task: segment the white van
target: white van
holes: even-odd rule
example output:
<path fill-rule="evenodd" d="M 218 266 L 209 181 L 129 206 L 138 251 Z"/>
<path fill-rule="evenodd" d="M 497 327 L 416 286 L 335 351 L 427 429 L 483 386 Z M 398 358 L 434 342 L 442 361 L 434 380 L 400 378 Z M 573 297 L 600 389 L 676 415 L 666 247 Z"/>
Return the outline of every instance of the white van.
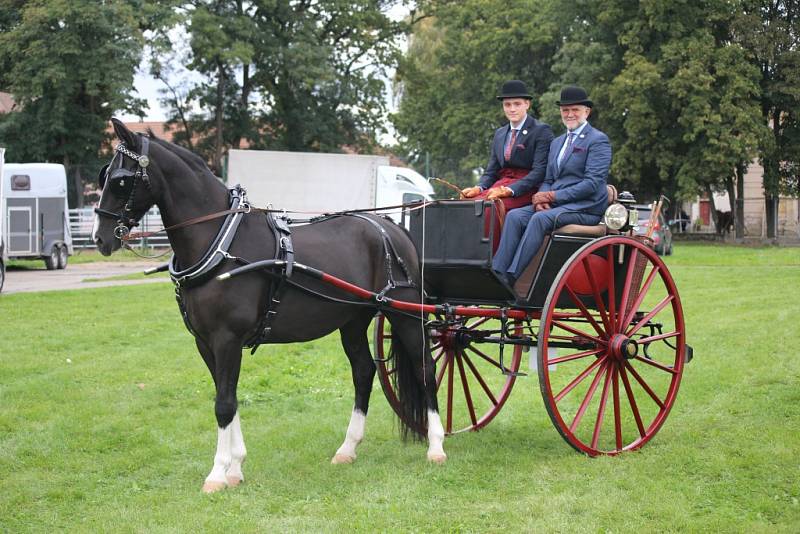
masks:
<path fill-rule="evenodd" d="M 48 269 L 62 269 L 66 267 L 68 258 L 73 252 L 68 220 L 67 183 L 64 166 L 59 164 L 37 163 L 17 164 L 3 163 L 3 149 L 0 149 L 0 259 L 4 270 L 7 260 L 19 258 L 43 258 Z"/>

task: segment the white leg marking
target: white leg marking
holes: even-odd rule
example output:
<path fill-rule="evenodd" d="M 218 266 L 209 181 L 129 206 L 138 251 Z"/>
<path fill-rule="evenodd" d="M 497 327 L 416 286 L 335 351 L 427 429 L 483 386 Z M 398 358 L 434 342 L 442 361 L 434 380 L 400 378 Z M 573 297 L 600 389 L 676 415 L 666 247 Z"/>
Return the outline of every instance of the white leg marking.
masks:
<path fill-rule="evenodd" d="M 242 470 L 242 464 L 244 463 L 247 453 L 243 437 L 239 415 L 237 411 L 231 423 L 231 432 L 230 436 L 231 440 L 231 462 L 226 474 L 227 482 L 229 486 L 236 486 L 245 480 Z"/>
<path fill-rule="evenodd" d="M 445 433 L 438 412 L 428 410 L 428 437 L 429 445 L 427 453 L 427 457 L 429 461 L 440 464 L 445 462 L 447 457 L 443 449 L 443 444 Z"/>
<path fill-rule="evenodd" d="M 351 463 L 356 459 L 356 447 L 362 440 L 364 436 L 366 415 L 359 410 L 353 409 L 350 422 L 348 426 L 345 439 L 342 445 L 340 446 L 332 460 L 332 464 Z"/>
<path fill-rule="evenodd" d="M 231 464 L 232 459 L 231 450 L 231 437 L 233 424 L 229 424 L 226 428 L 218 428 L 217 450 L 214 459 L 214 464 L 212 470 L 206 478 L 203 487 L 203 491 L 207 493 L 217 491 L 224 488 L 227 484 L 226 473 Z"/>

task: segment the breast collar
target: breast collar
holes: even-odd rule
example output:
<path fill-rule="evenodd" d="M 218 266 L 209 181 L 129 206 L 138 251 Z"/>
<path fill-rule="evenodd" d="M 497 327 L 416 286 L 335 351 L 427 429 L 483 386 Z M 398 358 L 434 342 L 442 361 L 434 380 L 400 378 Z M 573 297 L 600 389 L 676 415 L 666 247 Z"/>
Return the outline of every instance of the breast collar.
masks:
<path fill-rule="evenodd" d="M 228 214 L 217 235 L 200 261 L 188 268 L 182 270 L 178 269 L 176 255 L 172 255 L 169 262 L 169 274 L 174 284 L 179 287 L 190 287 L 198 285 L 209 279 L 213 274 L 214 269 L 226 258 L 231 258 L 228 251 L 243 217 L 248 211 Z M 229 190 L 230 200 L 230 209 L 246 208 L 250 206 L 247 200 L 245 191 L 237 185 L 234 189 Z"/>

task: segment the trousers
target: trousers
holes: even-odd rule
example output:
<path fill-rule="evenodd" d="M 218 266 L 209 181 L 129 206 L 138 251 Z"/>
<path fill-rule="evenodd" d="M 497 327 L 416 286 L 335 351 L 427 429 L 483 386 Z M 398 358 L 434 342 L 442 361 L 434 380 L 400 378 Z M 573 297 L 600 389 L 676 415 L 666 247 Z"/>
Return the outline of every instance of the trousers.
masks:
<path fill-rule="evenodd" d="M 535 212 L 533 205 L 509 211 L 506 216 L 499 245 L 492 263 L 493 270 L 503 274 L 511 275 L 516 281 L 541 247 L 545 235 L 552 232 L 556 223 L 558 227 L 568 224 L 595 225 L 600 222 L 601 216 L 582 212 L 572 212 L 569 207 L 557 207 L 546 210 Z"/>

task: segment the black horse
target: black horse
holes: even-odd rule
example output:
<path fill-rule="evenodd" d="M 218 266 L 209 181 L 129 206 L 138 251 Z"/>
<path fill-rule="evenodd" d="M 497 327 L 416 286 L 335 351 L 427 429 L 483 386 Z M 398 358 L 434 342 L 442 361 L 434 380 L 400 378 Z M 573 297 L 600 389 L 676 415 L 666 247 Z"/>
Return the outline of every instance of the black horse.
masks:
<path fill-rule="evenodd" d="M 284 343 L 313 340 L 339 329 L 343 348 L 351 364 L 356 399 L 344 442 L 332 458 L 332 463 L 350 463 L 356 458 L 355 447 L 362 439 L 375 370 L 366 331 L 375 313 L 375 302 L 368 304 L 296 268 L 277 296 L 276 289 L 285 278 L 259 269 L 221 282 L 215 276 L 277 255 L 282 235 L 269 226 L 265 212 L 242 213 L 242 199 L 227 189 L 198 156 L 169 142 L 131 132 L 119 120 L 111 119 L 120 142 L 108 169 L 101 173 L 102 191 L 92 236 L 101 254 L 109 255 L 121 246 L 121 239 L 153 204 L 159 207 L 174 254 L 170 271 L 174 276 L 208 260 L 210 245 L 223 243 L 226 251 L 209 276 L 182 280 L 178 286 L 180 309 L 216 385 L 215 413 L 218 424 L 218 439 L 213 468 L 205 480 L 204 491 L 214 491 L 239 484 L 243 479 L 241 467 L 246 453 L 237 408 L 237 387 L 243 346 L 257 342 Z M 395 299 L 420 302 L 420 279 L 417 252 L 403 229 L 387 219 L 371 216 L 334 216 L 312 224 L 290 228 L 295 262 L 313 267 L 373 292 L 384 290 Z M 434 365 L 420 318 L 385 310 L 392 327 L 392 349 L 398 367 L 397 378 L 404 413 L 400 420 L 404 435 L 428 438 L 427 459 L 439 463 L 444 461 L 443 432 L 436 399 Z M 391 273 L 407 273 L 410 282 L 393 287 L 386 282 Z M 233 203 L 239 213 L 196 222 L 197 218 L 231 209 Z M 220 236 L 232 216 L 241 218 L 232 235 Z M 267 308 L 276 313 L 265 323 L 264 316 Z M 267 330 L 269 339 L 257 338 Z"/>

